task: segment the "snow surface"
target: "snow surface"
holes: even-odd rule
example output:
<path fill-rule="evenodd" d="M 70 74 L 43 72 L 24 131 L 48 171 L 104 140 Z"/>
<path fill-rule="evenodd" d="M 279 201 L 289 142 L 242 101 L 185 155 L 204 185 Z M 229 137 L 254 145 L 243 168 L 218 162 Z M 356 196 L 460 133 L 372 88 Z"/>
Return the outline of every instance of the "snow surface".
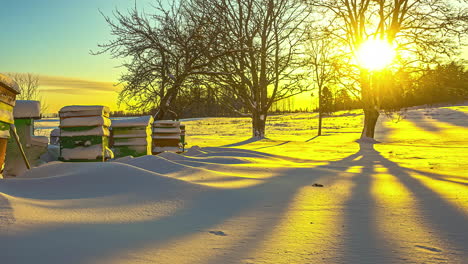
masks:
<path fill-rule="evenodd" d="M 15 91 L 19 94 L 21 92 L 20 88 L 16 82 L 10 77 L 2 74 L 0 74 L 0 84 L 1 84 Z"/>
<path fill-rule="evenodd" d="M 111 121 L 109 118 L 101 116 L 90 116 L 88 117 L 73 117 L 65 118 L 60 121 L 60 127 L 73 127 L 92 126 L 101 126 L 110 127 L 111 125 Z"/>
<path fill-rule="evenodd" d="M 132 118 L 118 119 L 112 121 L 112 127 L 144 127 L 151 126 L 154 120 L 153 117 L 148 115 L 149 116 L 144 116 Z"/>
<path fill-rule="evenodd" d="M 99 111 L 103 113 L 109 114 L 111 112 L 110 111 L 109 107 L 105 106 L 97 105 L 73 105 L 69 106 L 66 106 L 60 109 L 60 113 L 72 112 L 91 111 Z"/>
<path fill-rule="evenodd" d="M 455 263 L 468 263 L 468 106 L 454 106 L 423 109 L 410 109 L 405 113 L 406 119 L 397 123 L 386 117 L 381 118 L 377 126 L 376 142 L 358 141 L 363 118 L 360 111 L 342 112 L 323 119 L 323 136 L 316 137 L 317 114 L 294 114 L 270 116 L 267 121 L 267 140 L 250 140 L 250 118 L 211 118 L 187 122 L 194 130 L 187 130 L 187 141 L 194 146 L 183 155 L 166 152 L 156 156 L 128 157 L 105 163 L 70 163 L 54 162 L 32 169 L 16 179 L 0 179 L 0 256 L 3 263 Z"/>
<path fill-rule="evenodd" d="M 59 116 L 62 117 L 76 117 L 97 116 L 102 116 L 109 117 L 110 111 L 109 107 L 105 106 L 95 105 L 71 105 L 73 106 L 68 106 L 64 107 L 59 110 Z"/>
<path fill-rule="evenodd" d="M 40 102 L 38 101 L 26 100 L 16 100 L 15 107 L 14 105 L 13 112 L 14 118 L 41 118 Z"/>
<path fill-rule="evenodd" d="M 103 149 L 102 143 L 97 145 L 89 146 L 83 147 L 85 146 L 81 146 L 73 148 L 64 148 L 61 150 L 61 154 L 64 160 L 81 159 L 86 159 L 91 160 L 99 158 L 97 157 L 102 157 Z"/>

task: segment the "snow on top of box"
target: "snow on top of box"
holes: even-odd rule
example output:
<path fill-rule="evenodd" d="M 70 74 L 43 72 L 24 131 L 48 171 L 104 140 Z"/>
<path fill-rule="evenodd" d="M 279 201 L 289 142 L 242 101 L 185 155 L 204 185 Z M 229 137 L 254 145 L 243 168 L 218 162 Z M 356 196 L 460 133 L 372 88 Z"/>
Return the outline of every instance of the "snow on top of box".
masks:
<path fill-rule="evenodd" d="M 61 152 L 63 160 L 81 159 L 85 159 L 92 160 L 99 158 L 97 157 L 102 157 L 103 153 L 103 149 L 102 145 L 92 145 L 94 146 L 85 147 L 81 146 L 69 149 L 67 148 L 63 148 Z"/>
<path fill-rule="evenodd" d="M 147 116 L 135 117 L 128 118 L 122 119 L 113 119 L 112 122 L 112 127 L 133 127 L 146 126 L 150 126 L 153 122 L 154 120 L 152 116 L 148 115 Z"/>
<path fill-rule="evenodd" d="M 5 86 L 11 90 L 15 91 L 18 95 L 21 91 L 19 86 L 11 77 L 1 74 L 0 75 L 0 85 L 1 85 Z"/>
<path fill-rule="evenodd" d="M 14 118 L 41 118 L 40 103 L 39 101 L 26 100 L 17 100 L 15 106 L 13 110 L 14 116 Z"/>
<path fill-rule="evenodd" d="M 59 113 L 71 112 L 90 111 L 102 111 L 102 113 L 106 113 L 106 114 L 110 113 L 110 111 L 109 107 L 100 105 L 69 105 L 71 106 L 66 106 L 60 109 Z"/>
<path fill-rule="evenodd" d="M 101 126 L 110 127 L 111 125 L 111 120 L 108 118 L 101 116 L 90 116 L 88 117 L 73 117 L 65 118 L 60 121 L 60 127 L 73 127 L 92 126 Z"/>

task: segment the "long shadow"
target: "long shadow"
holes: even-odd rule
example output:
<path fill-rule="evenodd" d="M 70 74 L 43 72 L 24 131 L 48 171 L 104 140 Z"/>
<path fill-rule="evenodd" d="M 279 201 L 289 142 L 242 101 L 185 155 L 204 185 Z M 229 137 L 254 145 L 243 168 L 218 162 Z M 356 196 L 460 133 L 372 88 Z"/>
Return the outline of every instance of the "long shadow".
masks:
<path fill-rule="evenodd" d="M 423 171 L 414 169 L 411 169 L 407 168 L 406 170 L 409 172 L 413 172 L 421 175 L 435 180 L 448 182 L 463 185 L 468 186 L 468 176 L 462 177 L 464 176 L 459 176 L 451 175 L 449 176 L 436 173 Z M 444 179 L 447 177 L 451 178 L 450 180 L 448 179 Z M 453 180 L 453 179 L 457 179 L 458 180 Z"/>
<path fill-rule="evenodd" d="M 395 177 L 409 189 L 415 199 L 422 202 L 420 207 L 427 223 L 433 232 L 452 242 L 446 247 L 451 247 L 460 253 L 467 252 L 468 248 L 466 244 L 466 233 L 460 230 L 468 230 L 468 220 L 465 215 L 454 207 L 432 190 L 428 188 L 412 177 L 409 173 L 416 170 L 402 167 L 384 157 L 375 149 L 373 144 L 365 143 L 359 143 L 360 150 L 356 153 L 337 161 L 333 161 L 326 165 L 315 167 L 319 169 L 331 169 L 343 172 L 354 166 L 362 166 L 362 171 L 350 179 L 353 185 L 351 196 L 345 205 L 344 215 L 345 219 L 344 236 L 337 238 L 343 242 L 341 256 L 335 256 L 335 263 L 400 263 L 404 261 L 396 248 L 392 248 L 390 242 L 384 237 L 378 226 L 378 221 L 384 221 L 376 218 L 377 198 L 372 195 L 370 189 L 377 166 L 383 166 Z M 246 259 L 254 253 L 265 237 L 273 233 L 279 222 L 279 216 L 276 221 L 272 220 L 260 231 L 254 234 L 258 239 L 245 244 L 230 255 L 216 258 L 208 263 L 221 263 L 225 257 L 229 259 L 233 258 L 239 262 Z M 427 255 L 426 261 L 437 261 L 435 256 Z M 328 261 L 321 259 L 318 263 L 329 263 Z M 287 209 L 285 206 L 280 212 L 286 213 Z M 323 176 L 327 177 L 331 175 L 324 171 Z M 288 179 L 294 181 L 298 180 L 296 177 Z M 414 244 L 414 248 L 422 246 Z M 431 211 L 436 207 L 438 211 Z M 421 245 L 428 241 L 421 241 Z M 339 237 L 342 234 L 334 234 Z M 447 221 L 449 215 L 451 220 Z"/>
<path fill-rule="evenodd" d="M 95 258 L 110 256 L 123 250 L 140 249 L 148 246 L 153 247 L 160 245 L 166 245 L 173 240 L 198 232 L 208 232 L 209 228 L 216 226 L 235 216 L 241 215 L 245 212 L 260 207 L 265 203 L 275 204 L 274 210 L 276 214 L 280 214 L 288 208 L 289 203 L 299 187 L 303 185 L 304 181 L 291 182 L 283 177 L 275 177 L 269 181 L 259 185 L 238 190 L 219 190 L 210 188 L 193 196 L 184 208 L 169 216 L 160 219 L 128 223 L 75 223 L 59 224 L 13 235 L 6 234 L 0 237 L 0 243 L 7 254 L 1 258 L 8 263 L 29 263 L 33 262 L 56 263 L 86 263 Z M 304 173 L 302 179 L 310 182 L 310 177 Z M 60 254 L 56 254 L 57 247 L 61 249 Z M 23 253 L 25 248 L 29 249 L 27 254 Z M 271 198 L 272 193 L 276 194 Z"/>
<path fill-rule="evenodd" d="M 168 245 L 173 241 L 198 232 L 206 232 L 232 218 L 263 207 L 267 204 L 273 205 L 270 212 L 279 217 L 262 219 L 262 228 L 254 234 L 257 238 L 250 241 L 237 248 L 235 254 L 208 259 L 206 263 L 220 263 L 231 258 L 241 260 L 254 251 L 267 235 L 272 233 L 278 225 L 282 216 L 287 212 L 298 190 L 304 186 L 313 183 L 319 176 L 310 174 L 310 169 L 292 168 L 283 170 L 278 177 L 273 177 L 261 184 L 236 190 L 224 190 L 210 189 L 194 194 L 191 200 L 185 202 L 186 206 L 169 216 L 159 219 L 127 223 L 71 223 L 48 227 L 12 235 L 0 235 L 1 250 L 8 253 L 1 259 L 7 263 L 30 263 L 34 262 L 55 263 L 85 263 L 123 251 L 148 247 L 155 248 L 160 245 Z M 345 158 L 314 168 L 323 172 L 320 177 L 336 176 L 336 170 L 343 172 L 354 166 L 364 166 L 363 171 L 352 178 L 354 185 L 350 198 L 345 205 L 345 228 L 341 260 L 342 263 L 376 263 L 378 259 L 396 263 L 399 256 L 389 246 L 386 240 L 378 232 L 375 216 L 375 199 L 370 192 L 371 178 L 375 171 L 375 166 L 380 165 L 385 167 L 395 176 L 420 200 L 427 221 L 436 233 L 448 238 L 463 252 L 468 252 L 466 241 L 466 233 L 459 231 L 468 229 L 468 222 L 465 216 L 431 190 L 409 175 L 410 170 L 388 160 L 375 150 L 372 144 L 360 143 L 360 151 Z M 449 222 L 445 221 L 447 216 L 453 219 Z M 435 205 L 438 212 L 431 212 Z M 55 253 L 57 249 L 61 250 L 60 254 Z M 265 154 L 258 152 L 258 157 Z M 24 249 L 28 250 L 26 255 Z"/>
<path fill-rule="evenodd" d="M 378 164 L 386 168 L 390 174 L 397 178 L 413 195 L 417 201 L 421 201 L 420 206 L 421 212 L 424 216 L 426 221 L 435 233 L 446 239 L 447 241 L 451 241 L 452 246 L 461 252 L 468 252 L 468 246 L 465 241 L 467 237 L 466 232 L 460 232 L 460 230 L 468 230 L 468 218 L 463 212 L 449 203 L 433 190 L 427 187 L 409 173 L 415 170 L 403 167 L 389 160 L 382 156 L 379 152 L 375 150 L 372 144 L 360 144 L 361 150 L 363 157 L 360 162 L 355 163 L 369 167 Z M 358 193 L 354 191 L 354 196 Z M 450 219 L 446 219 L 449 215 Z"/>
<path fill-rule="evenodd" d="M 318 135 L 317 135 L 313 137 L 305 141 L 305 142 L 309 142 L 319 137 Z"/>
<path fill-rule="evenodd" d="M 414 112 L 409 116 L 405 118 L 410 121 L 417 126 L 424 130 L 432 132 L 440 132 L 441 129 L 438 127 L 434 125 L 433 125 L 431 121 L 425 121 L 425 116 L 423 113 L 419 112 Z"/>
<path fill-rule="evenodd" d="M 468 252 L 468 244 L 466 243 L 468 228 L 468 217 L 459 209 L 449 203 L 433 190 L 426 186 L 416 179 L 410 174 L 411 170 L 400 166 L 381 156 L 381 164 L 386 167 L 392 175 L 396 176 L 400 182 L 404 184 L 408 190 L 412 192 L 416 198 L 417 198 L 421 201 L 420 206 L 427 222 L 432 228 L 433 230 L 437 230 L 437 234 L 441 235 L 461 252 Z"/>
<path fill-rule="evenodd" d="M 356 175 L 351 180 L 354 185 L 350 199 L 346 202 L 344 215 L 345 219 L 345 234 L 336 233 L 332 235 L 342 244 L 341 255 L 335 257 L 336 263 L 383 263 L 378 261 L 384 259 L 394 260 L 388 263 L 395 263 L 394 261 L 399 256 L 388 256 L 392 250 L 385 245 L 385 240 L 379 236 L 374 216 L 375 202 L 369 191 L 370 182 L 376 161 L 367 155 L 369 150 L 372 146 L 361 144 L 361 148 L 358 152 L 336 161 L 333 161 L 326 165 L 315 167 L 316 171 L 321 171 L 320 179 L 326 180 L 325 188 L 332 185 L 336 181 L 343 178 L 337 177 L 330 179 L 340 172 L 346 172 L 350 167 L 357 166 L 365 166 L 363 172 Z M 259 246 L 266 241 L 263 240 L 273 234 L 280 223 L 283 215 L 287 213 L 289 207 L 285 206 L 278 211 L 279 215 L 275 219 L 270 219 L 268 223 L 259 220 L 265 228 L 253 234 L 257 239 L 244 244 L 238 248 L 230 255 L 224 255 L 221 257 L 213 259 L 207 263 L 213 264 L 218 263 L 222 263 L 224 259 L 233 259 L 237 263 L 241 263 L 254 254 Z M 292 169 L 285 172 L 288 176 L 282 180 L 287 180 L 288 184 L 294 186 L 291 190 L 287 190 L 287 192 L 296 191 L 301 187 L 312 184 L 315 179 L 309 176 L 311 171 L 306 169 L 302 169 L 302 175 L 293 171 L 300 172 L 300 169 Z M 325 258 L 320 257 L 309 263 L 331 263 Z M 276 249 L 281 252 L 286 251 L 286 248 Z M 371 256 L 370 259 L 363 259 L 364 256 Z M 323 252 L 318 252 L 319 256 L 327 253 Z M 259 262 L 262 263 L 267 260 L 260 259 Z M 309 249 L 316 252 L 319 249 Z M 299 239 L 297 243 L 303 243 Z M 306 244 L 311 242 L 302 241 Z M 374 252 L 368 255 L 367 252 Z"/>
<path fill-rule="evenodd" d="M 320 166 L 324 168 L 338 169 L 344 172 L 353 167 L 360 167 L 362 170 L 349 180 L 352 182 L 351 196 L 344 205 L 344 229 L 342 250 L 340 258 L 343 263 L 395 263 L 399 256 L 391 249 L 387 241 L 380 234 L 377 226 L 379 219 L 376 219 L 376 201 L 371 192 L 370 187 L 372 184 L 373 176 L 376 172 L 376 168 L 379 164 L 379 160 L 375 158 L 375 153 L 373 153 L 373 143 L 359 143 L 360 148 L 358 152 L 338 161 L 331 162 L 327 165 Z"/>
<path fill-rule="evenodd" d="M 432 115 L 432 118 L 437 120 L 437 121 L 446 123 L 462 127 L 468 127 L 468 115 L 460 111 L 449 109 L 444 108 L 437 110 L 441 112 L 436 115 Z"/>
<path fill-rule="evenodd" d="M 261 149 L 275 147 L 281 146 L 287 144 L 291 142 L 292 141 L 284 141 L 286 142 L 282 142 L 278 144 L 274 145 L 261 147 L 255 148 L 256 150 Z"/>
<path fill-rule="evenodd" d="M 220 147 L 237 147 L 252 143 L 257 141 L 261 140 L 261 138 L 257 138 L 253 137 L 251 138 L 250 138 L 246 140 L 239 142 L 226 145 Z"/>

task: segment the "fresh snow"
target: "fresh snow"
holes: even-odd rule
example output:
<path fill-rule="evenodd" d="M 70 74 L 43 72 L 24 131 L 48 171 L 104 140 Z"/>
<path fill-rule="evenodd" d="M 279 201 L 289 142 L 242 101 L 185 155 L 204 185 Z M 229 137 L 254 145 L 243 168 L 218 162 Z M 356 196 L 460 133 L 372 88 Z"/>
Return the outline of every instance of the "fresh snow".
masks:
<path fill-rule="evenodd" d="M 1 74 L 0 75 L 0 84 L 1 84 L 11 89 L 11 90 L 15 91 L 19 94 L 21 91 L 20 87 L 18 85 L 11 77 Z"/>
<path fill-rule="evenodd" d="M 14 118 L 41 118 L 40 102 L 38 101 L 26 100 L 16 100 L 16 102 L 13 111 Z"/>
<path fill-rule="evenodd" d="M 110 127 L 111 125 L 111 120 L 108 118 L 101 116 L 90 116 L 88 117 L 75 117 L 65 118 L 60 121 L 60 127 L 73 127 L 92 126 L 101 126 Z"/>
<path fill-rule="evenodd" d="M 153 117 L 148 115 L 148 116 L 135 117 L 131 118 L 120 119 L 116 119 L 112 121 L 112 127 L 144 127 L 152 125 L 153 121 L 154 121 Z"/>
<path fill-rule="evenodd" d="M 109 114 L 111 112 L 110 111 L 109 107 L 105 106 L 97 105 L 73 105 L 69 106 L 66 106 L 60 109 L 60 113 L 72 112 L 91 111 L 100 111 L 103 113 Z"/>
<path fill-rule="evenodd" d="M 316 137 L 317 115 L 302 113 L 270 116 L 267 120 L 267 139 L 258 140 L 250 139 L 251 120 L 247 118 L 210 118 L 185 122 L 187 126 L 187 141 L 192 147 L 183 155 L 167 152 L 155 156 L 127 157 L 104 163 L 78 163 L 52 162 L 33 169 L 15 179 L 0 180 L 0 260 L 5 263 L 280 263 L 468 263 L 468 244 L 468 105 L 446 107 L 409 109 L 404 120 L 382 116 L 378 123 L 375 140 L 359 139 L 363 116 L 361 111 L 343 111 L 323 119 L 323 136 Z"/>
<path fill-rule="evenodd" d="M 81 159 L 89 159 L 87 160 L 97 159 L 98 157 L 102 157 L 103 147 L 101 144 L 97 144 L 99 145 L 87 146 L 81 146 L 73 148 L 63 148 L 61 151 L 61 156 L 62 156 L 64 160 Z"/>
<path fill-rule="evenodd" d="M 110 111 L 109 107 L 105 106 L 93 105 L 73 105 L 71 106 L 66 106 L 60 109 L 59 114 L 59 116 L 63 118 L 68 117 L 76 117 L 97 116 L 102 116 L 109 117 Z"/>

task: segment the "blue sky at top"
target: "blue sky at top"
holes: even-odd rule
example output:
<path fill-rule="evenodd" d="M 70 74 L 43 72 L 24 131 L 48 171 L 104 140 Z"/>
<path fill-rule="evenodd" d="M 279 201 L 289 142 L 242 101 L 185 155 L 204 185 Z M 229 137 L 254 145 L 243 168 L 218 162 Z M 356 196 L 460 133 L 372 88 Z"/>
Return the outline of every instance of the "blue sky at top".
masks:
<path fill-rule="evenodd" d="M 2 37 L 0 43 L 0 53 L 2 60 L 0 71 L 7 72 L 31 72 L 48 75 L 74 77 L 98 80 L 112 80 L 118 77 L 120 69 L 114 69 L 120 63 L 110 59 L 108 55 L 93 56 L 88 53 L 91 49 L 96 50 L 97 44 L 104 42 L 110 38 L 108 26 L 99 12 L 99 10 L 109 15 L 116 7 L 123 10 L 133 6 L 134 0 L 82 0 L 78 1 L 56 0 L 1 0 L 1 11 L 0 22 L 2 30 Z"/>
<path fill-rule="evenodd" d="M 51 112 L 55 112 L 64 105 L 75 104 L 106 104 L 116 109 L 117 89 L 112 85 L 118 82 L 119 75 L 124 69 L 116 67 L 123 62 L 111 58 L 109 54 L 95 56 L 90 54 L 90 50 L 96 51 L 98 43 L 105 43 L 112 37 L 108 26 L 99 11 L 102 11 L 105 15 L 112 16 L 112 11 L 118 8 L 121 12 L 135 6 L 135 0 L 0 0 L 0 59 L 0 72 L 34 73 L 40 76 L 40 87 Z M 137 6 L 146 10 L 150 10 L 149 4 L 151 0 L 136 0 Z"/>

